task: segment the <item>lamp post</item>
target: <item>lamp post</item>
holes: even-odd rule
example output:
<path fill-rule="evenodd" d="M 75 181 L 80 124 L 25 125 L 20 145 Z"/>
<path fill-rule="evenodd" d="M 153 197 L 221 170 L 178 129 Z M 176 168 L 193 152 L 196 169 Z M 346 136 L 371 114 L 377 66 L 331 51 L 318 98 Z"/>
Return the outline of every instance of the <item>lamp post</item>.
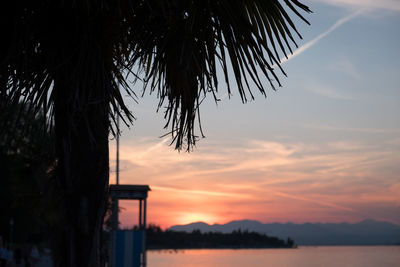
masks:
<path fill-rule="evenodd" d="M 118 113 L 117 114 L 117 127 L 116 144 L 116 183 L 118 186 L 119 182 L 119 145 L 120 125 L 120 121 Z M 119 105 L 117 105 L 117 109 L 119 109 Z"/>

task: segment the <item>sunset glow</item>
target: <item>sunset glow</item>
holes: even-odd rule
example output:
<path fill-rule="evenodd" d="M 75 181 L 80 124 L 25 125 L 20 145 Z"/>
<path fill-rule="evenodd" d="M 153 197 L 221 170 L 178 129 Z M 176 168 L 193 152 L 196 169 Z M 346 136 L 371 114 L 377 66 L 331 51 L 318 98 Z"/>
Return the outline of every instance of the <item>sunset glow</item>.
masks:
<path fill-rule="evenodd" d="M 400 48 L 400 7 L 397 1 L 376 1 L 314 0 L 309 2 L 314 14 L 310 15 L 311 26 L 299 26 L 304 38 L 294 56 L 285 61 L 284 68 L 289 77 L 282 78 L 283 89 L 267 92 L 268 99 L 256 94 L 256 100 L 243 105 L 234 89 L 230 101 L 224 88 L 220 89 L 220 101 L 217 106 L 212 98 L 206 99 L 201 107 L 202 126 L 207 138 L 201 139 L 192 153 L 174 151 L 170 137 L 160 138 L 164 124 L 162 109 L 156 115 L 157 99 L 147 95 L 136 103 L 127 101 L 137 120 L 130 130 L 123 128 L 120 151 L 120 182 L 126 184 L 148 184 L 152 189 L 149 193 L 147 222 L 166 228 L 173 225 L 202 221 L 212 224 L 244 219 L 257 220 L 261 222 L 357 222 L 368 218 L 400 224 L 400 75 L 398 46 Z M 137 223 L 137 202 L 124 202 L 120 205 L 125 207 L 120 217 L 123 227 Z M 111 183 L 115 183 L 115 142 L 110 140 Z"/>
<path fill-rule="evenodd" d="M 399 204 L 400 187 L 395 173 L 381 173 L 380 177 L 373 177 L 382 164 L 395 166 L 400 157 L 393 152 L 368 151 L 368 148 L 347 144 L 329 144 L 323 148 L 309 147 L 300 144 L 286 145 L 268 142 L 252 141 L 247 144 L 247 148 L 233 148 L 227 144 L 220 143 L 219 158 L 211 145 L 203 144 L 202 148 L 190 154 L 179 154 L 166 144 L 160 145 L 158 151 L 152 154 L 141 153 L 142 145 L 131 146 L 128 150 L 121 148 L 122 163 L 121 182 L 126 183 L 149 184 L 153 190 L 149 192 L 148 207 L 148 221 L 166 227 L 177 224 L 184 224 L 200 221 L 211 223 L 223 223 L 240 219 L 252 219 L 267 222 L 279 221 L 284 222 L 340 222 L 344 221 L 355 222 L 368 217 L 396 222 L 399 216 L 394 212 Z M 122 225 L 132 225 L 136 223 L 137 204 L 123 202 L 121 206 L 125 207 L 121 217 Z M 393 214 L 386 213 L 393 204 Z M 138 152 L 136 157 L 130 150 Z M 147 146 L 148 142 L 144 141 L 143 146 Z M 130 154 L 132 158 L 123 157 Z M 388 181 L 396 182 L 389 185 Z M 210 166 L 206 170 L 203 166 Z"/>

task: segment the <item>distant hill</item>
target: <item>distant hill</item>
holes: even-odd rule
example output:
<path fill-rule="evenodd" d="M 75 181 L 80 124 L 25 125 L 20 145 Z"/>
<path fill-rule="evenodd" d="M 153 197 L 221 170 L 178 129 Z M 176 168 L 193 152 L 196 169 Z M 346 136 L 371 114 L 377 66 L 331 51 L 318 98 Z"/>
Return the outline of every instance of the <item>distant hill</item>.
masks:
<path fill-rule="evenodd" d="M 218 224 L 211 225 L 201 222 L 193 223 L 185 225 L 178 225 L 168 228 L 174 231 L 181 231 L 190 232 L 194 230 L 199 230 L 202 232 L 213 232 L 230 233 L 237 229 L 252 231 L 284 239 L 289 237 L 294 240 L 296 245 L 400 245 L 400 225 L 368 219 L 355 224 L 345 223 L 308 223 L 302 224 L 284 223 L 276 223 L 264 224 L 257 221 L 248 220 L 234 221 L 222 225 Z"/>

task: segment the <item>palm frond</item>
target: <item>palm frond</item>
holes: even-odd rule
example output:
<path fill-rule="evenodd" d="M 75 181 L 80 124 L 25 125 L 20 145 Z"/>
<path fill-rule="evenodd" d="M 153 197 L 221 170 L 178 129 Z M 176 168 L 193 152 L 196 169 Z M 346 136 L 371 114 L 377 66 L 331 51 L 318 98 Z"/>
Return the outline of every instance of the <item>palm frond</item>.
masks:
<path fill-rule="evenodd" d="M 277 66 L 282 73 L 286 75 L 280 65 L 281 54 L 286 56 L 293 51 L 292 46 L 297 46 L 292 31 L 301 37 L 289 15 L 289 11 L 307 22 L 299 11 L 310 12 L 309 8 L 296 0 L 198 0 L 194 1 L 178 0 L 134 0 L 43 1 L 36 2 L 21 0 L 13 2 L 10 8 L 1 8 L 0 34 L 4 37 L 0 43 L 0 49 L 5 52 L 0 55 L 0 101 L 13 102 L 23 101 L 34 103 L 36 111 L 43 109 L 51 116 L 55 99 L 54 89 L 57 76 L 65 68 L 76 68 L 70 78 L 77 82 L 74 86 L 83 88 L 75 91 L 76 95 L 71 96 L 72 106 L 81 107 L 88 104 L 84 96 L 90 94 L 90 86 L 104 91 L 104 99 L 109 107 L 108 112 L 112 123 L 116 115 L 123 117 L 128 126 L 135 119 L 124 102 L 120 87 L 131 96 L 137 97 L 125 78 L 128 72 L 136 78 L 142 77 L 146 89 L 157 94 L 159 98 L 158 109 L 165 108 L 166 127 L 170 131 L 177 150 L 186 145 L 188 149 L 196 143 L 195 122 L 199 117 L 199 107 L 203 98 L 210 93 L 217 102 L 220 69 L 230 96 L 235 85 L 243 102 L 254 98 L 252 86 L 266 96 L 265 76 L 272 90 L 281 85 L 273 66 Z M 234 84 L 230 84 L 232 71 Z M 86 53 L 95 49 L 96 54 Z M 112 128 L 113 132 L 118 134 L 118 129 Z M 89 83 L 84 80 L 99 81 Z"/>
<path fill-rule="evenodd" d="M 218 91 L 218 63 L 222 70 L 229 94 L 231 94 L 231 87 L 228 69 L 231 67 L 239 94 L 243 102 L 253 99 L 252 84 L 263 94 L 267 94 L 260 73 L 267 78 L 272 89 L 282 85 L 272 66 L 276 64 L 285 76 L 286 74 L 280 66 L 280 51 L 286 56 L 293 51 L 291 45 L 297 46 L 291 31 L 296 32 L 301 37 L 287 12 L 278 0 L 266 0 L 244 1 L 235 0 L 207 1 L 160 1 L 154 0 L 142 2 L 134 8 L 135 14 L 129 22 L 132 26 L 128 37 L 136 46 L 130 60 L 130 67 L 138 63 L 146 75 L 146 86 L 151 92 L 156 91 L 160 99 L 159 108 L 166 106 L 165 115 L 167 122 L 165 127 L 169 129 L 178 150 L 185 142 L 189 149 L 196 141 L 194 129 L 194 123 L 199 112 L 199 100 L 211 92 L 215 98 Z M 308 7 L 295 0 L 284 0 L 290 10 L 308 23 L 297 10 L 311 12 Z"/>

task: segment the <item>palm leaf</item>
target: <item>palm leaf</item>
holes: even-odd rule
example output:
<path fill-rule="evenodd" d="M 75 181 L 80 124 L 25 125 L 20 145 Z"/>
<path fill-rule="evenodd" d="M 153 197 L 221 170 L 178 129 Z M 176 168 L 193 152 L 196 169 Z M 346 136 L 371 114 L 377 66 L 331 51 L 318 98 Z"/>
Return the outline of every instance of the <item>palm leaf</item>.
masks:
<path fill-rule="evenodd" d="M 135 57 L 130 58 L 132 67 L 137 61 L 141 69 L 146 70 L 146 82 L 145 87 L 149 87 L 150 92 L 157 91 L 160 98 L 159 108 L 166 104 L 165 117 L 176 146 L 179 150 L 185 142 L 188 148 L 195 143 L 194 124 L 199 105 L 198 100 L 211 92 L 217 101 L 218 81 L 216 62 L 220 64 L 229 95 L 231 92 L 228 66 L 231 66 L 239 94 L 243 102 L 253 98 L 252 83 L 261 93 L 265 94 L 265 87 L 259 73 L 266 77 L 273 89 L 281 84 L 271 65 L 277 65 L 284 75 L 286 74 L 280 66 L 280 52 L 287 57 L 288 51 L 292 53 L 292 45 L 297 46 L 291 31 L 296 32 L 301 37 L 287 12 L 278 0 L 266 0 L 244 1 L 232 0 L 210 1 L 163 1 L 151 0 L 134 7 L 135 14 L 129 22 L 132 25 L 129 38 L 136 46 Z M 289 9 L 306 22 L 298 10 L 311 12 L 308 7 L 295 0 L 284 0 Z"/>
<path fill-rule="evenodd" d="M 292 45 L 297 46 L 292 31 L 300 36 L 288 13 L 290 11 L 308 23 L 299 11 L 311 12 L 308 7 L 295 0 L 218 0 L 193 1 L 177 0 L 130 0 L 110 1 L 106 0 L 74 1 L 42 1 L 39 5 L 26 0 L 13 2 L 11 9 L 1 9 L 1 32 L 4 41 L 0 43 L 1 54 L 0 65 L 1 101 L 8 102 L 28 101 L 34 103 L 36 112 L 42 108 L 52 117 L 54 98 L 54 82 L 58 73 L 74 59 L 77 73 L 75 79 L 84 81 L 86 76 L 97 75 L 98 83 L 80 85 L 84 91 L 77 90 L 77 95 L 71 97 L 77 107 L 85 104 L 81 97 L 90 93 L 89 87 L 105 87 L 111 121 L 115 121 L 115 116 L 122 116 L 128 126 L 134 118 L 122 97 L 120 87 L 130 96 L 137 97 L 127 81 L 127 74 L 134 75 L 136 81 L 141 79 L 148 90 L 156 93 L 160 100 L 158 108 L 165 108 L 166 125 L 178 150 L 185 144 L 190 148 L 196 141 L 195 122 L 198 118 L 201 100 L 209 93 L 218 101 L 219 71 L 221 67 L 224 82 L 227 86 L 228 94 L 233 94 L 229 75 L 231 70 L 239 94 L 243 102 L 253 98 L 253 86 L 265 96 L 266 88 L 262 76 L 266 78 L 273 89 L 282 85 L 272 66 L 276 66 L 286 75 L 280 65 L 281 54 L 286 56 L 293 51 Z M 75 36 L 82 36 L 82 31 L 86 31 L 98 44 L 97 58 L 89 59 L 84 51 L 92 49 L 85 40 L 75 40 Z M 102 73 L 92 73 L 98 66 L 102 66 Z M 286 3 L 286 10 L 280 3 Z"/>

